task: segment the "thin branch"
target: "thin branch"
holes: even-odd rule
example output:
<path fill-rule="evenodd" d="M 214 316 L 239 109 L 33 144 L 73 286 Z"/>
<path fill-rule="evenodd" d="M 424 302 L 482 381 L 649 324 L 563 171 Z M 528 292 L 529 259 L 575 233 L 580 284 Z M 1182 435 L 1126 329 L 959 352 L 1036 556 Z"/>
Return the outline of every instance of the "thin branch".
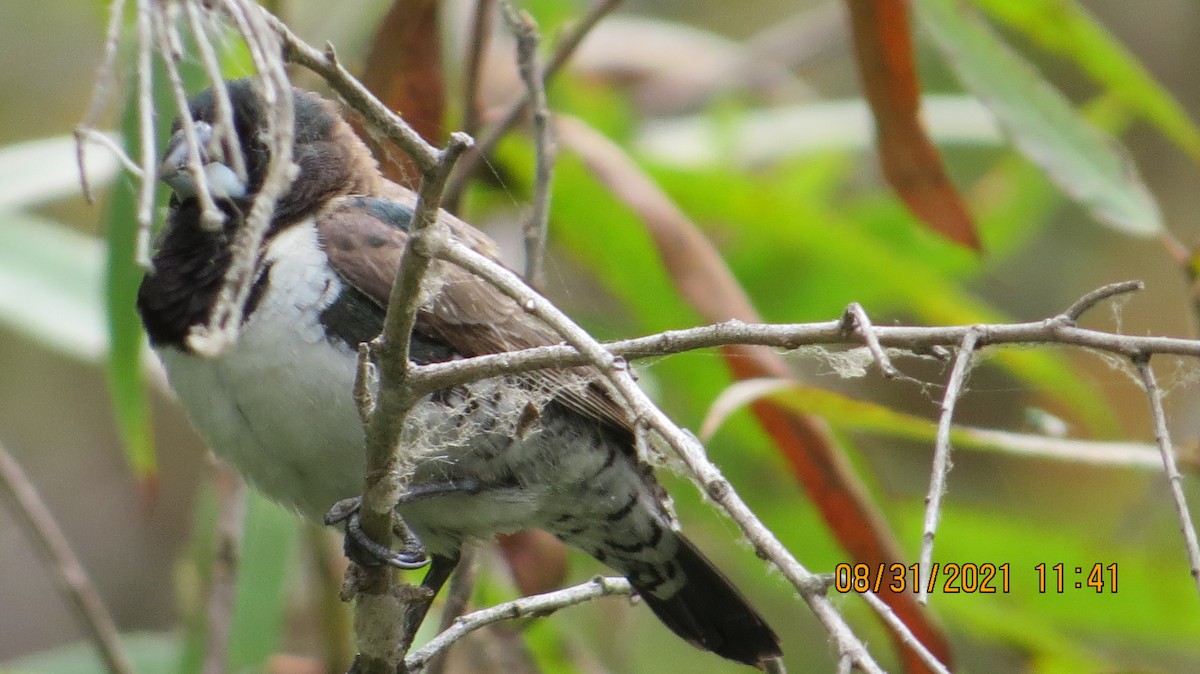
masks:
<path fill-rule="evenodd" d="M 1200 592 L 1200 546 L 1182 486 L 1182 477 L 1178 469 L 1162 403 L 1162 393 L 1157 384 L 1148 356 L 1133 359 L 1145 389 L 1152 413 L 1156 441 L 1160 449 L 1163 465 L 1185 543 L 1190 572 Z"/>
<path fill-rule="evenodd" d="M 520 98 L 510 106 L 497 123 L 491 126 L 477 141 L 474 150 L 466 154 L 448 184 L 445 195 L 448 200 L 457 202 L 468 177 L 474 172 L 482 158 L 490 155 L 500 140 L 521 118 L 531 101 L 530 95 L 527 89 Z M 598 22 L 616 8 L 623 0 L 600 0 L 558 43 L 553 54 L 545 66 L 543 76 L 543 88 L 553 78 L 564 64 L 571 58 L 578 47 Z"/>
<path fill-rule="evenodd" d="M 1121 294 L 1136 292 L 1144 289 L 1145 285 L 1142 281 L 1135 280 L 1109 284 L 1088 293 L 1077 300 L 1070 306 L 1062 312 L 1061 316 L 1073 323 L 1084 313 L 1102 301 Z"/>
<path fill-rule="evenodd" d="M 950 670 L 938 660 L 899 618 L 889 606 L 873 592 L 861 592 L 860 596 L 881 618 L 899 639 L 899 641 L 905 645 L 921 659 L 936 674 L 950 674 Z"/>
<path fill-rule="evenodd" d="M 356 397 L 363 403 L 364 379 L 371 374 L 367 361 L 373 362 L 379 371 L 379 393 L 371 409 L 359 409 L 366 420 L 366 469 L 360 514 L 363 531 L 373 540 L 385 546 L 391 545 L 393 531 L 399 521 L 394 510 L 399 494 L 401 476 L 406 474 L 396 446 L 409 410 L 424 395 L 415 391 L 408 380 L 411 337 L 421 299 L 422 283 L 436 253 L 449 237 L 446 224 L 438 216 L 445 181 L 458 156 L 470 146 L 471 138 L 455 132 L 431 169 L 423 173 L 409 235 L 391 291 L 382 335 L 376 338 L 360 363 Z M 406 612 L 400 606 L 418 599 L 401 592 L 394 573 L 387 567 L 360 570 L 364 577 L 356 604 L 356 631 L 359 635 L 359 665 L 362 673 L 394 672 L 414 635 L 397 633 L 395 620 Z"/>
<path fill-rule="evenodd" d="M 449 629 L 443 631 L 420 648 L 409 653 L 405 660 L 409 673 L 416 674 L 424 670 L 431 659 L 468 634 L 487 625 L 502 621 L 526 617 L 541 617 L 566 607 L 582 603 L 604 596 L 631 594 L 632 588 L 627 579 L 618 577 L 597 577 L 583 584 L 542 594 L 525 597 L 483 609 L 457 619 Z"/>
<path fill-rule="evenodd" d="M 1177 338 L 1128 335 L 1080 328 L 1062 314 L 1039 321 L 1022 323 L 935 327 L 909 326 L 873 326 L 872 332 L 881 346 L 918 352 L 960 344 L 968 333 L 976 332 L 978 341 L 977 347 L 1015 345 L 1059 344 L 1076 346 L 1131 357 L 1140 354 L 1163 354 L 1200 358 L 1200 340 Z M 858 336 L 845 334 L 843 320 L 812 323 L 780 324 L 758 324 L 730 321 L 701 327 L 669 331 L 642 337 L 608 342 L 604 346 L 611 354 L 631 359 L 655 357 L 734 344 L 755 345 L 791 350 L 806 346 L 840 344 L 854 345 L 862 342 Z M 589 364 L 588 358 L 568 345 L 538 347 L 413 367 L 413 377 L 432 390 L 438 390 L 484 378 L 523 373 L 536 370 Z"/>
<path fill-rule="evenodd" d="M 225 219 L 224 214 L 217 206 L 209 190 L 207 177 L 200 153 L 202 149 L 194 121 L 189 113 L 188 97 L 179 68 L 183 55 L 182 41 L 175 27 L 174 18 L 167 15 L 176 5 L 155 2 L 153 16 L 154 31 L 158 40 L 160 54 L 166 70 L 169 84 L 179 115 L 180 125 L 187 147 L 187 170 L 196 187 L 196 193 L 201 209 L 201 226 L 208 231 L 220 231 Z M 157 176 L 149 176 L 153 181 Z"/>
<path fill-rule="evenodd" d="M 928 578 L 931 567 L 934 539 L 941 512 L 941 501 L 946 489 L 945 484 L 950 465 L 949 455 L 951 450 L 950 436 L 954 410 L 963 388 L 970 363 L 974 355 L 979 335 L 974 331 L 968 331 L 961 342 L 943 398 L 936 439 L 929 490 L 925 500 L 926 506 L 923 535 L 919 557 L 920 581 L 918 601 L 925 605 L 928 601 Z"/>
<path fill-rule="evenodd" d="M 76 142 L 76 153 L 81 187 L 88 204 L 93 203 L 93 197 L 87 175 L 85 160 L 86 145 L 81 141 L 96 132 L 94 128 L 107 105 L 110 90 L 115 86 L 115 62 L 119 50 L 121 31 L 124 21 L 125 0 L 113 0 L 110 6 L 102 60 L 98 68 L 89 104 L 82 120 L 75 130 Z M 123 159 L 128 159 L 123 150 L 117 155 Z"/>
<path fill-rule="evenodd" d="M 473 137 L 479 132 L 481 121 L 481 112 L 480 89 L 484 58 L 490 45 L 495 4 L 496 0 L 476 0 L 472 22 L 464 75 L 463 106 L 463 132 Z"/>
<path fill-rule="evenodd" d="M 277 201 L 288 189 L 298 170 L 292 161 L 294 126 L 294 117 L 292 88 L 279 56 L 280 46 L 264 19 L 264 11 L 256 4 L 248 4 L 248 0 L 224 0 L 221 5 L 234 22 L 246 43 L 252 59 L 260 74 L 260 92 L 265 108 L 271 113 L 266 116 L 266 135 L 271 150 L 264 178 L 251 206 L 244 225 L 237 228 L 231 247 L 231 260 L 206 325 L 193 327 L 187 338 L 187 344 L 194 352 L 207 357 L 216 357 L 225 351 L 236 339 L 257 266 L 261 243 L 270 224 Z"/>
<path fill-rule="evenodd" d="M 80 126 L 74 133 L 81 148 L 88 143 L 94 143 L 102 146 L 110 151 L 126 171 L 139 180 L 144 179 L 142 169 L 125 151 L 117 139 L 110 135 L 91 128 Z M 77 151 L 77 155 L 82 156 L 81 151 Z"/>
<path fill-rule="evenodd" d="M 98 593 L 45 504 L 20 466 L 4 447 L 0 444 L 0 497 L 6 501 L 11 512 L 33 542 L 36 550 L 52 573 L 61 592 L 67 600 L 80 624 L 109 671 L 119 674 L 134 674 L 134 669 L 120 642 L 116 626 Z"/>
<path fill-rule="evenodd" d="M 144 269 L 149 270 L 153 267 L 150 254 L 153 212 L 156 180 L 150 178 L 156 175 L 156 143 L 154 121 L 153 87 L 151 61 L 152 51 L 152 0 L 139 0 L 136 23 L 138 44 L 137 71 L 138 77 L 138 113 L 140 137 L 140 160 L 143 178 L 140 185 L 137 206 L 137 230 L 135 246 L 135 262 Z"/>
<path fill-rule="evenodd" d="M 458 564 L 450 580 L 446 600 L 443 607 L 438 631 L 439 635 L 451 629 L 468 610 L 478 571 L 478 559 L 479 547 L 469 542 L 461 550 Z M 430 657 L 427 667 L 428 674 L 443 674 L 447 661 L 448 647 Z"/>
<path fill-rule="evenodd" d="M 695 436 L 681 429 L 650 401 L 631 375 L 624 360 L 615 356 L 555 307 L 538 295 L 510 271 L 459 243 L 453 242 L 442 252 L 445 259 L 487 280 L 529 312 L 537 316 L 582 354 L 612 388 L 615 395 L 627 406 L 631 418 L 641 419 L 675 451 L 700 489 L 735 521 L 761 557 L 771 562 L 800 593 L 842 652 L 849 653 L 863 672 L 882 673 L 881 669 L 824 594 L 825 581 L 808 571 L 758 518 L 705 455 L 704 450 Z"/>
<path fill-rule="evenodd" d="M 343 100 L 363 116 L 368 124 L 380 130 L 393 142 L 409 155 L 423 175 L 435 169 L 439 156 L 439 151 L 425 140 L 401 118 L 381 102 L 341 65 L 331 45 L 327 45 L 324 52 L 317 50 L 296 36 L 286 25 L 259 7 L 258 13 L 281 40 L 285 60 L 305 67 L 322 77 L 338 94 Z"/>
<path fill-rule="evenodd" d="M 229 664 L 229 647 L 246 510 L 246 486 L 240 475 L 225 463 L 217 461 L 214 465 L 214 484 L 217 503 L 216 548 L 208 595 L 206 616 L 207 636 L 205 640 L 202 673 L 207 674 L 221 674 L 227 671 Z"/>
<path fill-rule="evenodd" d="M 527 12 L 518 12 L 510 0 L 502 0 L 503 14 L 517 41 L 517 60 L 521 78 L 526 88 L 526 96 L 530 102 L 535 154 L 535 175 L 533 205 L 529 218 L 524 227 L 525 249 L 525 268 L 524 277 L 533 287 L 541 287 L 543 280 L 543 266 L 545 254 L 552 180 L 556 149 L 544 85 L 545 79 L 537 51 L 540 40 L 536 23 Z"/>
<path fill-rule="evenodd" d="M 843 330 L 848 334 L 852 334 L 856 328 L 874 358 L 884 377 L 890 379 L 895 377 L 898 373 L 880 344 L 871 322 L 863 307 L 858 302 L 853 302 L 847 308 L 842 318 Z"/>
<path fill-rule="evenodd" d="M 220 64 L 202 19 L 200 10 L 195 2 L 183 2 L 189 27 L 197 46 L 211 90 L 214 94 L 216 114 L 213 128 L 214 136 L 223 152 L 226 160 L 240 181 L 247 182 L 248 176 L 245 161 L 235 129 L 231 102 L 227 88 L 223 86 L 224 78 Z"/>

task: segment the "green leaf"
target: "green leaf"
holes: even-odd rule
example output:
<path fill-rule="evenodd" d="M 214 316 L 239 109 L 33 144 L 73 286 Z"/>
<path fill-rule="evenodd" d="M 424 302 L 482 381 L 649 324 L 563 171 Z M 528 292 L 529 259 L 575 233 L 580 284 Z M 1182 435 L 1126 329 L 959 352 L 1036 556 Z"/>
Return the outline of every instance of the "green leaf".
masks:
<path fill-rule="evenodd" d="M 288 585 L 285 581 L 295 561 L 296 542 L 300 523 L 296 516 L 263 497 L 251 488 L 248 492 L 248 506 L 243 538 L 229 648 L 229 669 L 234 672 L 246 667 L 262 668 L 282 641 Z"/>
<path fill-rule="evenodd" d="M 24 334 L 39 343 L 86 362 L 97 363 L 102 361 L 108 349 L 108 338 L 104 328 L 101 287 L 104 252 L 100 241 L 55 222 L 25 212 L 0 212 L 0 324 Z"/>
<path fill-rule="evenodd" d="M 1132 53 L 1110 34 L 1106 28 L 1075 0 L 973 0 L 993 17 L 1024 33 L 1045 49 L 1073 60 L 1094 80 L 1108 90 L 1192 156 L 1193 160 L 1200 161 L 1200 131 L 1177 100 L 1155 80 Z"/>
<path fill-rule="evenodd" d="M 1164 228 L 1159 208 L 1120 146 L 1086 123 L 1059 91 L 1047 83 L 1034 68 L 1010 49 L 964 0 L 917 0 L 914 4 L 917 15 L 966 89 L 981 99 L 991 110 L 1019 150 L 1040 166 L 1064 192 L 1086 207 L 1099 221 L 1133 236 L 1152 236 Z"/>
<path fill-rule="evenodd" d="M 104 292 L 110 349 L 108 365 L 108 382 L 117 428 L 121 437 L 127 460 L 136 479 L 144 485 L 152 485 L 157 472 L 152 427 L 140 364 L 143 356 L 143 330 L 135 308 L 137 293 L 144 272 L 136 265 L 134 252 L 137 238 L 135 186 L 132 180 L 126 176 L 119 179 L 111 192 L 108 214 L 108 244 Z M 133 156 L 137 156 L 138 135 L 137 130 L 136 98 L 130 96 L 122 122 L 125 137 L 133 144 Z"/>
<path fill-rule="evenodd" d="M 70 644 L 1 664 L 0 674 L 107 674 L 107 670 L 90 642 L 75 642 Z M 129 633 L 120 636 L 120 640 L 136 671 L 150 673 L 169 671 L 178 657 L 179 641 L 177 635 L 165 633 Z"/>

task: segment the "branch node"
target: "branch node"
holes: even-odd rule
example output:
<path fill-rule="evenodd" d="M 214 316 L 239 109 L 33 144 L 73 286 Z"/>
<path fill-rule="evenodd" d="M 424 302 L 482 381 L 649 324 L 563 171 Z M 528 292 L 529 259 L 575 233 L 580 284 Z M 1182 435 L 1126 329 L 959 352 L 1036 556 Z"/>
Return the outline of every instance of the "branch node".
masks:
<path fill-rule="evenodd" d="M 857 302 L 852 302 L 847 307 L 840 321 L 840 331 L 847 336 L 852 335 L 856 328 L 876 362 L 883 376 L 888 379 L 895 378 L 898 374 L 886 352 L 882 347 L 872 324 L 862 305 Z"/>

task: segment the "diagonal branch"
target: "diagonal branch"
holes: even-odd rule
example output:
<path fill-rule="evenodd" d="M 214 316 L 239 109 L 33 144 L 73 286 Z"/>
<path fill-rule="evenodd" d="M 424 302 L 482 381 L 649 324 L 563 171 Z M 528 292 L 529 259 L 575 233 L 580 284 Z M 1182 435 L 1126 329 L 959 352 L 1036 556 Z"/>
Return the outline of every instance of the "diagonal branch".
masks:
<path fill-rule="evenodd" d="M 1185 543 L 1190 572 L 1200 592 L 1200 547 L 1182 486 L 1182 477 L 1178 469 L 1162 403 L 1162 392 L 1159 388 L 1148 356 L 1134 357 L 1133 362 L 1138 371 L 1149 401 L 1153 418 L 1155 438 L 1160 450 L 1169 488 L 1179 521 L 1180 527 Z"/>
<path fill-rule="evenodd" d="M 116 626 L 101 598 L 49 510 L 20 466 L 4 447 L 0 444 L 0 496 L 9 504 L 9 509 L 35 545 L 37 551 L 53 574 L 59 588 L 70 604 L 78 621 L 89 637 L 108 670 L 117 674 L 134 674 L 134 669 L 120 642 Z"/>
<path fill-rule="evenodd" d="M 411 674 L 422 672 L 433 657 L 444 651 L 452 644 L 472 632 L 493 623 L 525 617 L 544 616 L 566 607 L 582 603 L 605 596 L 630 594 L 633 588 L 625 578 L 615 577 L 596 577 L 590 581 L 576 586 L 542 594 L 524 597 L 479 610 L 454 620 L 453 624 L 420 648 L 413 651 L 406 657 L 405 662 Z"/>

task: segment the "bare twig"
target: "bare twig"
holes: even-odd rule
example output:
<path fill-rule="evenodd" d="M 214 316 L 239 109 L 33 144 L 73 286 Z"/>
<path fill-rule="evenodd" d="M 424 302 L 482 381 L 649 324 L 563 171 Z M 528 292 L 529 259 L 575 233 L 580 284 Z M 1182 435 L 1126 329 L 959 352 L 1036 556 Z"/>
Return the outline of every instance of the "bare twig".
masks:
<path fill-rule="evenodd" d="M 496 0 L 476 0 L 465 65 L 463 99 L 463 132 L 473 137 L 477 134 L 481 123 L 481 102 L 479 98 L 481 82 L 483 61 L 490 45 L 495 4 Z"/>
<path fill-rule="evenodd" d="M 282 42 L 284 59 L 302 66 L 321 76 L 338 94 L 348 104 L 363 116 L 368 124 L 380 130 L 411 157 L 423 175 L 434 169 L 440 153 L 397 115 L 375 97 L 348 71 L 339 62 L 331 45 L 327 45 L 324 52 L 317 50 L 300 39 L 284 24 L 261 8 L 257 8 L 259 16 L 269 25 Z"/>
<path fill-rule="evenodd" d="M 899 639 L 904 644 L 908 647 L 936 674 L 951 674 L 944 664 L 940 662 L 896 615 L 892 609 L 876 594 L 870 591 L 859 593 L 863 599 L 881 618 Z"/>
<path fill-rule="evenodd" d="M 200 10 L 195 2 L 184 2 L 189 28 L 196 43 L 209 84 L 214 95 L 216 118 L 213 126 L 214 136 L 223 152 L 225 161 L 244 184 L 247 180 L 247 171 L 246 166 L 234 125 L 232 105 L 227 89 L 223 84 L 223 76 L 220 64 L 202 19 Z"/>
<path fill-rule="evenodd" d="M 89 104 L 82 120 L 75 131 L 77 145 L 76 153 L 82 191 L 88 203 L 94 203 L 85 166 L 85 145 L 82 141 L 95 133 L 94 127 L 107 106 L 110 91 L 115 83 L 115 63 L 119 48 L 121 31 L 124 21 L 125 0 L 113 0 L 110 6 L 103 56 L 97 72 Z M 118 155 L 128 169 L 127 157 L 123 150 Z"/>
<path fill-rule="evenodd" d="M 1073 323 L 1084 313 L 1102 301 L 1120 294 L 1125 294 L 1139 291 L 1144 289 L 1144 283 L 1140 281 L 1125 281 L 1106 285 L 1088 293 L 1077 300 L 1063 312 L 1060 316 Z"/>
<path fill-rule="evenodd" d="M 1149 362 L 1149 356 L 1141 356 L 1133 359 L 1146 392 L 1153 418 L 1155 437 L 1161 453 L 1163 465 L 1185 543 L 1190 572 L 1200 592 L 1200 546 L 1182 486 L 1182 477 L 1178 469 L 1162 403 L 1162 393 L 1157 384 L 1153 370 Z"/>
<path fill-rule="evenodd" d="M 477 140 L 475 148 L 465 155 L 448 184 L 446 191 L 446 199 L 456 202 L 469 176 L 474 172 L 482 158 L 488 156 L 502 137 L 521 119 L 531 101 L 530 95 L 527 91 L 505 111 L 498 122 L 493 125 Z M 559 70 L 571 57 L 580 44 L 597 23 L 617 7 L 623 0 L 599 0 L 579 22 L 559 41 L 553 54 L 545 65 L 543 73 L 543 87 L 556 75 Z"/>
<path fill-rule="evenodd" d="M 1129 335 L 1079 328 L 1061 314 L 1040 321 L 1021 323 L 934 327 L 908 326 L 874 326 L 872 331 L 882 347 L 924 351 L 934 348 L 959 345 L 968 332 L 977 332 L 978 347 L 1011 345 L 1064 344 L 1131 357 L 1142 353 L 1200 357 L 1200 340 Z M 766 346 L 790 350 L 813 345 L 856 344 L 861 341 L 857 335 L 846 335 L 841 319 L 827 322 L 788 324 L 756 324 L 732 321 L 695 328 L 668 331 L 643 337 L 609 342 L 604 345 L 611 354 L 632 359 L 670 355 L 688 351 L 737 344 Z M 588 364 L 588 358 L 570 346 L 554 345 L 475 357 L 449 362 L 429 364 L 414 368 L 413 376 L 422 380 L 422 385 L 437 390 L 483 378 L 522 373 L 535 370 Z"/>
<path fill-rule="evenodd" d="M 585 583 L 572 587 L 522 598 L 477 611 L 457 619 L 450 628 L 442 632 L 420 648 L 409 653 L 405 660 L 409 673 L 414 674 L 423 671 L 432 658 L 466 635 L 487 625 L 501 621 L 534 616 L 544 616 L 563 608 L 606 596 L 632 593 L 632 587 L 625 578 L 613 577 L 598 577 Z"/>
<path fill-rule="evenodd" d="M 10 511 L 24 529 L 48 568 L 52 573 L 57 584 L 108 670 L 117 674 L 134 674 L 134 669 L 120 642 L 117 629 L 101 598 L 36 489 L 13 457 L 0 444 L 0 495 L 7 503 Z"/>
<path fill-rule="evenodd" d="M 366 419 L 366 468 L 361 514 L 362 530 L 375 541 L 385 546 L 390 544 L 396 519 L 394 508 L 399 499 L 400 479 L 406 472 L 397 453 L 396 438 L 400 437 L 408 411 L 423 395 L 413 389 L 408 380 L 411 337 L 421 296 L 422 283 L 437 251 L 449 237 L 445 223 L 438 216 L 445 181 L 454 163 L 471 142 L 469 137 L 457 133 L 452 135 L 446 148 L 438 153 L 438 160 L 431 169 L 423 173 L 408 240 L 400 264 L 400 271 L 393 283 L 383 333 L 371 343 L 368 356 L 379 370 L 379 392 L 372 411 L 359 411 Z M 400 589 L 392 571 L 387 566 L 376 569 L 362 569 L 366 577 L 356 603 L 356 629 L 359 633 L 359 667 L 364 674 L 395 671 L 414 635 L 398 633 L 394 628 L 397 616 L 404 615 L 401 605 L 424 598 L 406 596 Z M 360 363 L 358 390 L 364 390 L 363 377 L 370 369 Z"/>
<path fill-rule="evenodd" d="M 148 270 L 152 268 L 150 252 L 154 200 L 156 181 L 151 177 L 156 176 L 155 163 L 156 143 L 154 121 L 153 87 L 151 61 L 152 51 L 152 0 L 138 0 L 138 9 L 136 22 L 138 45 L 137 72 L 138 76 L 138 113 L 140 137 L 140 160 L 143 178 L 140 185 L 137 210 L 137 231 L 135 247 L 135 261 L 141 268 Z"/>
<path fill-rule="evenodd" d="M 240 475 L 220 461 L 214 463 L 214 482 L 217 504 L 216 549 L 208 596 L 206 619 L 207 635 L 204 646 L 203 674 L 222 674 L 228 670 L 228 652 L 246 510 L 246 486 Z"/>
<path fill-rule="evenodd" d="M 179 112 L 180 127 L 186 140 L 188 158 L 186 168 L 196 186 L 196 195 L 200 203 L 202 227 L 210 231 L 219 231 L 224 223 L 224 214 L 217 206 L 208 187 L 208 181 L 201 157 L 201 143 L 198 137 L 195 123 L 189 113 L 188 97 L 179 68 L 183 55 L 182 41 L 175 27 L 175 19 L 167 14 L 177 6 L 167 3 L 154 3 L 153 26 L 158 41 L 160 54 L 163 61 L 176 107 Z"/>
<path fill-rule="evenodd" d="M 297 171 L 292 161 L 294 126 L 294 117 L 292 88 L 279 55 L 280 45 L 264 19 L 264 11 L 256 4 L 248 4 L 247 0 L 223 0 L 222 5 L 242 34 L 260 76 L 258 82 L 266 114 L 266 133 L 271 151 L 262 184 L 258 190 L 243 226 L 237 228 L 231 247 L 231 260 L 206 325 L 193 327 L 187 338 L 187 344 L 195 353 L 209 357 L 218 356 L 235 341 L 242 322 L 242 315 L 252 284 L 262 240 L 270 224 L 277 200 L 287 191 Z"/>
<path fill-rule="evenodd" d="M 949 455 L 951 450 L 950 435 L 954 409 L 963 389 L 969 366 L 974 354 L 978 340 L 978 332 L 968 331 L 961 342 L 942 401 L 932 466 L 932 472 L 928 494 L 925 500 L 926 508 L 923 533 L 919 557 L 920 583 L 918 601 L 923 604 L 928 603 L 928 577 L 931 567 L 934 540 L 941 510 L 941 501 L 945 491 L 946 477 L 950 467 Z"/>
<path fill-rule="evenodd" d="M 144 178 L 141 167 L 126 153 L 124 149 L 114 137 L 91 128 L 81 126 L 74 131 L 80 149 L 88 143 L 94 143 L 100 145 L 109 150 L 113 154 L 124 169 L 136 178 L 140 180 Z M 81 151 L 77 150 L 77 154 Z"/>
<path fill-rule="evenodd" d="M 517 41 L 517 58 L 520 75 L 526 89 L 526 96 L 530 102 L 535 152 L 535 179 L 532 211 L 524 227 L 525 247 L 525 278 L 533 287 L 541 287 L 543 279 L 543 266 L 546 244 L 551 185 L 556 149 L 545 92 L 543 70 L 537 54 L 540 39 L 534 19 L 527 12 L 518 12 L 510 0 L 502 0 L 502 9 L 506 20 Z"/>
<path fill-rule="evenodd" d="M 824 594 L 825 582 L 802 566 L 771 531 L 765 527 L 714 465 L 705 456 L 703 448 L 693 435 L 679 428 L 657 408 L 635 382 L 623 359 L 616 357 L 555 307 L 539 296 L 510 271 L 458 242 L 452 242 L 443 251 L 443 258 L 485 279 L 528 311 L 541 319 L 569 344 L 585 356 L 587 364 L 595 368 L 628 408 L 631 418 L 641 419 L 675 451 L 700 489 L 736 522 L 761 557 L 775 565 L 799 592 L 834 640 L 841 652 L 848 653 L 865 673 L 883 672 Z"/>
<path fill-rule="evenodd" d="M 894 378 L 898 373 L 880 344 L 872 324 L 863 307 L 858 302 L 853 302 L 847 307 L 842 319 L 844 331 L 848 334 L 852 334 L 856 327 L 859 332 L 885 378 Z"/>

